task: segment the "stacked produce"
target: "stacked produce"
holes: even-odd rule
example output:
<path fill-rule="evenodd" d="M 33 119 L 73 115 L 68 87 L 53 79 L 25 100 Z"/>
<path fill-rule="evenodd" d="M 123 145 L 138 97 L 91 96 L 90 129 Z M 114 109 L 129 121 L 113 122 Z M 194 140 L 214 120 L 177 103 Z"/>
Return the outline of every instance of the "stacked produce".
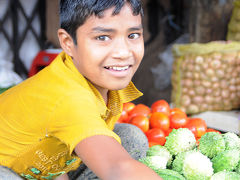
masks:
<path fill-rule="evenodd" d="M 200 139 L 198 144 L 197 144 L 193 133 L 189 129 L 185 128 L 180 128 L 178 129 L 174 129 L 166 138 L 166 142 L 164 146 L 159 145 L 155 145 L 149 148 L 145 157 L 139 160 L 139 161 L 143 163 L 155 171 L 164 180 L 233 180 L 240 180 L 240 139 L 236 134 L 229 132 L 221 134 L 217 132 L 208 132 L 203 135 Z"/>
<path fill-rule="evenodd" d="M 240 0 L 235 0 L 234 2 L 234 6 L 231 18 L 229 23 L 228 26 L 227 40 L 239 41 L 240 39 Z"/>
<path fill-rule="evenodd" d="M 173 52 L 175 59 L 173 64 L 172 79 L 172 100 L 173 106 L 181 109 L 188 114 L 193 114 L 206 111 L 217 111 L 237 109 L 240 107 L 240 76 L 239 78 L 240 70 L 240 42 L 230 42 L 220 41 L 218 42 L 212 42 L 204 44 L 196 43 L 181 45 L 180 44 L 173 46 Z"/>
<path fill-rule="evenodd" d="M 118 121 L 118 122 L 123 123 L 129 123 L 134 125 L 140 128 L 144 132 L 148 139 L 149 143 L 149 147 L 156 145 L 165 145 L 166 139 L 169 134 L 173 129 L 186 128 L 190 130 L 194 134 L 193 139 L 198 142 L 198 140 L 204 133 L 212 131 L 221 133 L 218 131 L 213 129 L 207 128 L 206 122 L 200 118 L 192 118 L 187 116 L 185 112 L 184 112 L 178 108 L 170 108 L 169 104 L 164 100 L 157 100 L 149 107 L 143 104 L 139 104 L 135 105 L 134 103 L 130 102 L 124 104 L 122 113 Z M 183 143 L 180 138 L 179 143 Z M 192 136 L 192 134 L 189 135 Z"/>
<path fill-rule="evenodd" d="M 124 104 L 122 114 L 119 119 L 118 123 L 130 123 L 140 128 L 146 135 L 149 141 L 149 148 L 146 154 L 146 157 L 139 159 L 139 161 L 155 171 L 163 180 L 240 180 L 240 139 L 237 134 L 230 132 L 222 133 L 214 129 L 207 128 L 207 126 L 204 120 L 199 118 L 192 118 L 187 116 L 186 113 L 178 108 L 170 108 L 169 104 L 164 100 L 157 100 L 149 107 L 143 104 L 135 104 L 131 102 Z"/>

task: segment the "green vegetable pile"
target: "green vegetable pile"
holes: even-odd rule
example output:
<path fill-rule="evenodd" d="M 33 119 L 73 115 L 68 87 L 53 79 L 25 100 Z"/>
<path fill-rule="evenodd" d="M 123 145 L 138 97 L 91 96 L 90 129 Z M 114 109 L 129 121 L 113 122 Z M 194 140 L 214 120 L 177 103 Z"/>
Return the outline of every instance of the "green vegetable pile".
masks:
<path fill-rule="evenodd" d="M 177 129 L 174 129 L 169 135 L 164 146 L 158 145 L 153 146 L 149 148 L 145 157 L 139 160 L 139 161 L 143 163 L 152 169 L 164 180 L 240 180 L 240 140 L 239 136 L 234 133 L 230 132 L 220 134 L 216 132 L 209 132 L 204 134 L 199 140 L 199 144 L 197 144 L 193 134 L 189 129 L 185 128 L 181 128 Z"/>

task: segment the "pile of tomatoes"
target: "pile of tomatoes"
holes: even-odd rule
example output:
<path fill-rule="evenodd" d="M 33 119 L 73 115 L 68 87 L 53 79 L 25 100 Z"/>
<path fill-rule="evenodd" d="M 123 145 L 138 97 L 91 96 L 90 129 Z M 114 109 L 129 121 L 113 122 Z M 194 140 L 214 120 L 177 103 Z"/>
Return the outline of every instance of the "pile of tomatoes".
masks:
<path fill-rule="evenodd" d="M 195 136 L 196 140 L 200 139 L 201 136 L 207 132 L 213 131 L 220 133 L 220 132 L 214 129 L 207 128 L 206 122 L 200 118 L 192 118 L 187 116 L 187 114 L 178 108 L 171 108 L 168 102 L 164 100 L 157 100 L 149 107 L 143 104 L 139 104 L 135 105 L 134 103 L 130 102 L 124 104 L 122 113 L 118 121 L 120 123 L 129 123 L 135 125 L 143 131 L 147 137 L 149 142 L 149 147 L 159 144 L 164 145 L 166 140 L 166 136 L 174 129 L 183 128 L 187 128 L 192 131 Z"/>

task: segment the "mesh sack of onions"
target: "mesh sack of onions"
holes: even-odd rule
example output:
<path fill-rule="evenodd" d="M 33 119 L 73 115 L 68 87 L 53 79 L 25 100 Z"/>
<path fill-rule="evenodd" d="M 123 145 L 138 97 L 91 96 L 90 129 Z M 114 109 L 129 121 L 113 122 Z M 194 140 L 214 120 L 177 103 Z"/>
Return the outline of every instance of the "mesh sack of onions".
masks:
<path fill-rule="evenodd" d="M 235 0 L 234 2 L 234 6 L 231 18 L 229 23 L 228 26 L 227 40 L 240 41 L 240 0 Z"/>
<path fill-rule="evenodd" d="M 171 79 L 172 87 L 171 99 L 173 107 L 177 107 L 182 109 L 188 114 L 194 114 L 206 111 L 225 111 L 240 108 L 240 42 L 232 41 L 233 42 L 225 41 L 216 41 L 203 44 L 199 43 L 184 44 L 175 44 L 172 49 L 174 56 L 173 70 Z"/>

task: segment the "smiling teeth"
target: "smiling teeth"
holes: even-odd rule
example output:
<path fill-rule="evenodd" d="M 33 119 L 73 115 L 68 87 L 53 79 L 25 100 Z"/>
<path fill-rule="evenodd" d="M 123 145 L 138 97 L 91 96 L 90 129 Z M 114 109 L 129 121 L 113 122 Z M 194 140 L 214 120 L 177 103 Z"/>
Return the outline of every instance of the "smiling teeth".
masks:
<path fill-rule="evenodd" d="M 109 67 L 109 69 L 112 69 L 117 71 L 121 71 L 125 70 L 129 68 L 129 66 L 125 66 L 123 67 Z"/>

